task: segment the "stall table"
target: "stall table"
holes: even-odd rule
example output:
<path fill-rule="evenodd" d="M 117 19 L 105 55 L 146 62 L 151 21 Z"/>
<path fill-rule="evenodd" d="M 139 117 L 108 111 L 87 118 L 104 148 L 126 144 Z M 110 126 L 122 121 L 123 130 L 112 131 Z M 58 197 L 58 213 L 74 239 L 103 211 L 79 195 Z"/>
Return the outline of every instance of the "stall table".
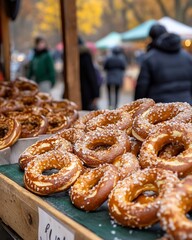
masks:
<path fill-rule="evenodd" d="M 141 229 L 143 230 L 126 228 L 119 226 L 112 221 L 109 216 L 106 204 L 103 204 L 96 212 L 85 212 L 78 209 L 72 205 L 67 191 L 59 193 L 46 197 L 40 197 L 35 195 L 24 188 L 23 181 L 23 173 L 19 168 L 18 164 L 14 164 L 12 165 L 4 165 L 0 166 L 0 217 L 4 223 L 8 225 L 20 236 L 24 239 L 31 240 L 38 239 L 38 232 L 40 217 L 40 210 L 50 215 L 55 221 L 60 223 L 66 230 L 66 232 L 71 236 L 61 239 L 70 240 L 72 239 L 77 240 L 85 240 L 83 239 L 96 240 L 102 239 L 111 240 L 137 240 L 135 239 L 144 240 L 154 240 L 161 237 L 163 233 L 159 225 L 157 224 L 148 229 Z M 39 239 L 47 239 L 57 239 L 48 237 Z"/>

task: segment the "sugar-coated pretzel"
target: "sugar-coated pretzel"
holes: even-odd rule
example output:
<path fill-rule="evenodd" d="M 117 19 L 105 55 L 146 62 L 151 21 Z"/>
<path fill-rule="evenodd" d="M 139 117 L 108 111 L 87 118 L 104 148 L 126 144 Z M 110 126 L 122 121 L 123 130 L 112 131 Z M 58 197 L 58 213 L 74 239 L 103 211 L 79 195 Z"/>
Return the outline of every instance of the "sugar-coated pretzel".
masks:
<path fill-rule="evenodd" d="M 170 171 L 165 170 L 161 169 L 149 169 L 139 170 L 123 180 L 118 182 L 115 188 L 114 188 L 109 196 L 108 204 L 111 217 L 118 223 L 123 226 L 136 227 L 140 228 L 149 226 L 158 221 L 157 213 L 159 209 L 161 201 L 166 191 L 171 191 L 175 183 L 179 182 L 179 178 Z M 158 194 L 154 201 L 144 202 L 133 202 L 141 194 L 146 191 L 152 191 Z"/>
<path fill-rule="evenodd" d="M 86 128 L 86 124 L 92 119 L 97 117 L 98 116 L 103 114 L 109 111 L 110 110 L 99 110 L 95 111 L 92 111 L 83 116 L 76 121 L 73 125 L 73 127 L 77 128 L 84 129 Z"/>
<path fill-rule="evenodd" d="M 70 197 L 72 202 L 76 207 L 86 211 L 93 211 L 95 210 L 103 204 L 107 199 L 109 194 L 116 184 L 119 179 L 119 175 L 117 169 L 113 165 L 105 164 L 93 169 L 88 169 L 80 176 L 72 187 L 70 193 Z"/>
<path fill-rule="evenodd" d="M 123 112 L 128 112 L 131 116 L 133 118 L 138 115 L 142 113 L 148 109 L 152 106 L 156 105 L 155 104 L 154 100 L 147 98 L 141 98 L 143 99 L 139 99 L 130 103 L 126 104 L 119 108 L 117 109 Z"/>
<path fill-rule="evenodd" d="M 57 136 L 61 137 L 65 139 L 71 143 L 71 144 L 75 144 L 77 140 L 81 138 L 85 133 L 82 129 L 71 128 L 67 128 L 69 129 L 66 129 L 58 133 Z"/>
<path fill-rule="evenodd" d="M 20 156 L 19 158 L 19 162 L 20 168 L 24 170 L 28 163 L 34 159 L 37 155 L 40 155 L 53 150 L 57 150 L 61 152 L 64 151 L 72 152 L 73 150 L 72 144 L 68 141 L 58 136 L 54 136 L 49 138 L 41 140 L 28 147 Z"/>
<path fill-rule="evenodd" d="M 165 124 L 157 131 L 149 136 L 146 141 L 142 145 L 139 157 L 139 161 L 142 168 L 151 167 L 157 167 L 173 171 L 178 173 L 182 177 L 192 172 L 192 157 L 191 159 L 192 153 L 192 136 L 191 125 L 188 125 L 176 123 L 168 123 L 170 124 Z M 178 143 L 183 146 L 183 151 L 176 156 L 172 156 L 171 158 L 163 158 L 157 154 L 163 149 L 164 146 L 171 143 Z"/>
<path fill-rule="evenodd" d="M 38 91 L 37 95 L 39 99 L 43 102 L 50 102 L 54 99 L 52 97 L 49 93 L 39 92 Z"/>
<path fill-rule="evenodd" d="M 0 105 L 0 112 L 3 113 L 7 114 L 7 112 L 14 111 L 19 111 L 23 109 L 23 105 L 21 101 L 13 100 L 15 99 L 11 99 L 7 101 L 5 99 Z"/>
<path fill-rule="evenodd" d="M 68 118 L 69 125 L 72 126 L 73 123 L 78 119 L 79 115 L 77 110 L 73 109 L 64 109 L 61 111 L 61 115 L 62 114 Z"/>
<path fill-rule="evenodd" d="M 115 158 L 121 155 L 130 149 L 130 144 L 127 136 L 125 132 L 123 131 L 111 129 L 97 129 L 96 131 L 92 131 L 87 133 L 75 143 L 74 148 L 74 150 L 78 157 L 88 166 L 95 167 L 100 165 L 101 164 L 114 162 Z"/>
<path fill-rule="evenodd" d="M 23 77 L 21 77 L 17 78 L 13 83 L 13 86 L 17 88 L 18 90 L 19 88 L 19 95 L 22 96 L 35 96 L 38 92 L 38 85 L 33 81 L 27 79 Z"/>
<path fill-rule="evenodd" d="M 69 122 L 67 117 L 60 112 L 54 113 L 56 112 L 49 112 L 46 117 L 48 121 L 48 126 L 47 133 L 52 134 L 56 133 L 65 129 L 69 127 Z"/>
<path fill-rule="evenodd" d="M 82 164 L 78 157 L 73 154 L 68 152 L 51 151 L 39 156 L 28 164 L 25 170 L 24 177 L 24 183 L 26 188 L 35 193 L 39 195 L 47 195 L 65 190 L 71 186 L 76 180 L 82 172 Z M 57 169 L 59 172 L 48 175 L 43 174 L 45 170 L 50 170 L 53 169 Z"/>
<path fill-rule="evenodd" d="M 8 118 L 2 116 L 1 118 L 0 116 L 0 150 L 12 145 L 16 142 L 19 137 L 21 133 L 21 127 L 18 121 L 14 119 Z"/>
<path fill-rule="evenodd" d="M 48 127 L 48 123 L 46 118 L 45 117 L 41 115 L 37 115 L 32 113 L 22 113 L 16 116 L 17 121 L 21 124 L 21 133 L 20 137 L 22 138 L 26 138 L 38 136 L 38 135 L 46 133 Z"/>
<path fill-rule="evenodd" d="M 130 153 L 126 153 L 118 157 L 113 161 L 113 165 L 116 166 L 119 172 L 120 178 L 123 179 L 128 176 L 134 172 L 135 172 L 140 169 L 139 161 L 138 160 L 134 154 Z"/>
<path fill-rule="evenodd" d="M 175 103 L 159 103 L 149 108 L 149 109 L 135 117 L 132 128 L 132 135 L 137 139 L 141 141 L 144 141 L 150 133 L 155 131 L 162 126 L 162 124 L 169 122 L 178 122 L 183 123 L 181 122 L 187 123 L 188 121 L 189 123 L 192 118 L 192 113 L 191 106 L 187 103 L 182 103 L 179 102 Z"/>
<path fill-rule="evenodd" d="M 77 110 L 78 108 L 77 104 L 73 102 L 66 99 L 58 101 L 56 101 L 52 100 L 54 101 L 46 102 L 42 103 L 42 106 L 46 108 L 51 109 L 54 111 L 62 111 L 62 109 L 68 109 Z"/>
<path fill-rule="evenodd" d="M 188 219 L 187 218 L 185 214 L 190 211 L 192 210 L 192 175 L 188 176 L 178 184 L 175 185 L 175 188 L 171 191 L 167 192 L 164 199 L 162 200 L 160 210 L 158 214 L 159 219 L 161 224 L 163 228 L 168 234 L 170 237 L 170 239 L 179 240 L 188 240 L 192 239 L 192 222 Z"/>
<path fill-rule="evenodd" d="M 41 105 L 41 101 L 38 96 L 20 96 L 22 97 L 18 97 L 17 100 L 18 101 L 22 103 L 25 109 L 26 108 L 27 108 L 35 106 L 39 106 Z"/>
<path fill-rule="evenodd" d="M 11 84 L 3 85 L 5 84 L 0 84 L 0 97 L 3 97 L 3 99 L 13 99 L 19 95 L 19 90 L 10 83 Z"/>
<path fill-rule="evenodd" d="M 128 132 L 129 132 L 132 124 L 130 114 L 126 112 L 122 112 L 118 110 L 112 110 L 102 114 L 101 114 L 95 118 L 87 122 L 86 126 L 86 130 L 89 131 L 93 131 L 97 129 L 98 128 L 115 128 L 121 130 L 125 130 Z"/>

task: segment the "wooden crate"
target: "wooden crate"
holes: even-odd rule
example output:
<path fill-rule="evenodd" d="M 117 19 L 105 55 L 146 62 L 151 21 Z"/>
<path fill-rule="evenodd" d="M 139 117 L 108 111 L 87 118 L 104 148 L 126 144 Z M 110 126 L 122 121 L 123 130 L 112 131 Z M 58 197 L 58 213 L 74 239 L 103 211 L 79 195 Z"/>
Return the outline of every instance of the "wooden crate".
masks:
<path fill-rule="evenodd" d="M 19 185 L 2 174 L 0 174 L 0 217 L 4 223 L 8 225 L 20 236 L 24 239 L 29 240 L 33 240 L 38 239 L 38 227 L 39 221 L 38 210 L 38 206 L 44 210 L 48 213 L 55 217 L 63 225 L 70 230 L 74 231 L 75 235 L 75 240 L 100 240 L 102 239 L 95 234 L 76 222 L 63 214 L 46 202 L 39 197 L 31 193 Z"/>

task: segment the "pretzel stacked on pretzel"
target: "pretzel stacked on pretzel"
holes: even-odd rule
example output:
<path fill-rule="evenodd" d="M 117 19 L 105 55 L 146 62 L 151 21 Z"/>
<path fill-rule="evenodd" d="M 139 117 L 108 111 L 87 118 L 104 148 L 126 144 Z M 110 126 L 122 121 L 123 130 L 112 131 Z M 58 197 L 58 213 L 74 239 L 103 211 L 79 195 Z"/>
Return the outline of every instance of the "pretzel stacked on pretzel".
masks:
<path fill-rule="evenodd" d="M 11 140 L 5 144 L 4 137 L 7 131 L 4 131 L 3 139 L 0 143 L 0 149 L 13 145 L 18 138 L 29 138 L 44 134 L 53 134 L 68 128 L 78 119 L 77 105 L 69 100 L 54 101 L 50 94 L 44 93 L 39 92 L 37 84 L 34 82 L 24 78 L 19 78 L 12 82 L 0 82 L 0 113 L 4 118 L 6 120 L 4 129 L 7 128 L 7 123 L 12 121 L 16 121 L 15 128 L 13 131 L 14 138 L 8 138 Z M 9 131 L 11 129 L 9 126 Z"/>
<path fill-rule="evenodd" d="M 19 161 L 21 168 L 25 170 L 24 181 L 26 188 L 39 195 L 46 195 L 69 188 L 71 201 L 76 207 L 86 211 L 95 211 L 107 200 L 110 215 L 118 224 L 133 228 L 146 228 L 159 221 L 163 227 L 173 239 L 191 239 L 192 234 L 191 223 L 183 215 L 192 209 L 192 176 L 192 110 L 190 105 L 186 103 L 155 104 L 152 99 L 141 99 L 115 110 L 100 110 L 89 113 L 76 121 L 71 127 L 60 132 L 50 139 L 40 141 L 28 148 L 20 157 Z M 66 175 L 66 167 L 51 160 L 54 154 L 60 159 L 68 159 L 71 154 L 71 166 L 69 163 L 69 169 L 73 168 L 73 161 L 81 163 L 78 171 L 73 169 L 72 182 Z M 50 176 L 44 177 L 44 170 L 57 168 L 58 174 L 54 173 Z M 52 179 L 61 182 L 63 171 L 63 187 L 58 186 Z M 49 188 L 43 188 L 48 181 Z M 54 106 L 49 101 L 44 104 Z M 59 102 L 56 107 L 64 107 Z M 183 233 L 187 238 L 181 238 Z M 179 221 L 183 222 L 180 228 Z M 68 178 L 68 184 L 64 180 Z"/>

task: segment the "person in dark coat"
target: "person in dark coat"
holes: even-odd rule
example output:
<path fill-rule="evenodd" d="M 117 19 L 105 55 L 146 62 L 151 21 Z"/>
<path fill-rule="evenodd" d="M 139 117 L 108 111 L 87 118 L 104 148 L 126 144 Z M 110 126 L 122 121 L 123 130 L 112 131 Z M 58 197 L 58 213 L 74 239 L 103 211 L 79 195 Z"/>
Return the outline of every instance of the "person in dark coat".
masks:
<path fill-rule="evenodd" d="M 99 88 L 97 80 L 97 78 L 92 59 L 91 54 L 89 50 L 84 44 L 83 40 L 80 37 L 78 40 L 79 45 L 80 61 L 80 76 L 81 94 L 82 106 L 82 110 L 87 110 L 91 111 L 92 110 L 97 110 L 97 100 L 99 97 Z"/>
<path fill-rule="evenodd" d="M 107 85 L 108 95 L 109 105 L 109 109 L 112 109 L 117 108 L 118 104 L 119 95 L 119 91 L 123 83 L 124 72 L 126 67 L 126 61 L 124 56 L 123 56 L 121 48 L 117 47 L 115 47 L 112 51 L 112 55 L 107 58 L 104 65 L 104 70 L 106 71 L 107 75 L 106 74 Z M 114 102 L 112 101 L 115 100 Z"/>
<path fill-rule="evenodd" d="M 192 57 L 186 51 L 182 49 L 181 44 L 181 40 L 179 36 L 175 34 L 169 33 L 164 33 L 158 38 L 153 46 L 150 51 L 146 53 L 145 57 L 141 66 L 141 70 L 138 78 L 135 93 L 135 99 L 144 98 L 152 98 L 157 102 L 161 102 L 165 103 L 170 102 L 187 102 L 192 104 Z"/>

